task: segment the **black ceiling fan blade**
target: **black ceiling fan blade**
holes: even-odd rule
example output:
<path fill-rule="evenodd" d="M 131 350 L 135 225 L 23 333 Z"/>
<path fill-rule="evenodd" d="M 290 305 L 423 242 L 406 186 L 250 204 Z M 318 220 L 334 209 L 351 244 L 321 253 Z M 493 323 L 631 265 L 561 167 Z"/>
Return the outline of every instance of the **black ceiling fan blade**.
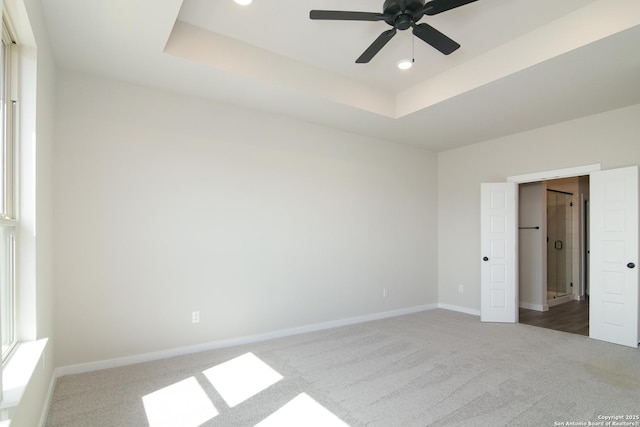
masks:
<path fill-rule="evenodd" d="M 433 1 L 426 3 L 421 12 L 422 13 L 431 16 L 465 5 L 474 2 L 478 0 L 433 0 Z"/>
<path fill-rule="evenodd" d="M 413 34 L 427 43 L 444 54 L 447 55 L 458 49 L 461 45 L 456 42 L 426 23 L 413 26 Z"/>
<path fill-rule="evenodd" d="M 397 29 L 393 28 L 382 33 L 365 51 L 356 61 L 356 63 L 367 63 L 396 35 Z"/>
<path fill-rule="evenodd" d="M 336 20 L 359 21 L 381 21 L 387 18 L 384 14 L 369 12 L 333 11 L 329 10 L 310 10 L 310 19 L 315 20 Z"/>

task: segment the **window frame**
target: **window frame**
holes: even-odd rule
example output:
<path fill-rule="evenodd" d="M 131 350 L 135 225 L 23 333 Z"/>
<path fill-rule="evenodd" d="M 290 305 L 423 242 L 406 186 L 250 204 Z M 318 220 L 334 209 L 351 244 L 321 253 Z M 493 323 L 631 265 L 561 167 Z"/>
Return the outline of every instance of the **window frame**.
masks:
<path fill-rule="evenodd" d="M 18 344 L 17 333 L 16 296 L 16 228 L 13 224 L 0 223 L 2 238 L 0 252 L 3 256 L 0 260 L 0 264 L 2 267 L 2 276 L 0 280 L 7 282 L 1 288 L 0 297 L 2 300 L 0 311 L 0 322 L 2 326 L 0 329 L 0 340 L 2 344 L 1 354 L 3 363 L 7 361 Z M 7 341 L 7 331 L 10 335 Z M 8 321 L 10 326 L 5 326 Z M 4 287 L 8 284 L 7 288 Z"/>
<path fill-rule="evenodd" d="M 18 153 L 19 149 L 17 111 L 19 79 L 18 65 L 19 57 L 17 39 L 7 14 L 3 6 L 2 13 L 2 69 L 0 76 L 0 85 L 2 85 L 1 127 L 0 132 L 1 144 L 0 173 L 2 173 L 0 203 L 0 225 L 3 229 L 0 254 L 3 258 L 0 262 L 3 268 L 0 278 L 3 282 L 0 287 L 0 329 L 1 357 L 3 365 L 9 360 L 19 341 L 18 337 L 17 292 L 18 288 L 16 271 L 17 265 L 19 220 L 18 211 Z"/>

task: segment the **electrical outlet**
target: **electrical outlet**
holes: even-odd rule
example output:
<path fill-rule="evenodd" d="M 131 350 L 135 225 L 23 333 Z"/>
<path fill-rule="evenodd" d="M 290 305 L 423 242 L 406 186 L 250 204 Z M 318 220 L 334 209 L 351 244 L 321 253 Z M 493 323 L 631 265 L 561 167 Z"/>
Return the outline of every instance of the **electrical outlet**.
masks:
<path fill-rule="evenodd" d="M 200 312 L 198 311 L 193 311 L 192 314 L 192 323 L 199 323 L 200 321 Z"/>
<path fill-rule="evenodd" d="M 382 296 L 385 298 L 388 296 L 388 290 L 387 288 L 383 288 Z"/>
<path fill-rule="evenodd" d="M 458 292 L 460 293 L 464 293 L 464 286 L 461 284 L 459 284 L 458 287 Z"/>

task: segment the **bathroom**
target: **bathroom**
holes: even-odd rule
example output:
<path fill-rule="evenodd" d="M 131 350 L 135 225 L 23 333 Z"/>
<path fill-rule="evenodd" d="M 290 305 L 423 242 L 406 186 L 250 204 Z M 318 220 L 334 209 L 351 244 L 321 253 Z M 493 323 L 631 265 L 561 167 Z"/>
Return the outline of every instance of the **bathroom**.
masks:
<path fill-rule="evenodd" d="M 568 178 L 521 184 L 519 188 L 519 308 L 544 312 L 551 308 L 572 301 L 588 300 L 588 206 L 589 184 L 588 176 Z"/>

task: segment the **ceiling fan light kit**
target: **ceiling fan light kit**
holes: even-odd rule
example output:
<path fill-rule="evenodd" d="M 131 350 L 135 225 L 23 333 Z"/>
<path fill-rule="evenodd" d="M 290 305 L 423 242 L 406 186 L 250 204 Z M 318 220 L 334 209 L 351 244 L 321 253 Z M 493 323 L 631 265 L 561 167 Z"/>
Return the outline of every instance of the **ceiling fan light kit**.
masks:
<path fill-rule="evenodd" d="M 476 1 L 478 0 L 433 0 L 425 3 L 425 0 L 385 0 L 382 13 L 320 10 L 310 10 L 310 19 L 315 20 L 375 21 L 383 21 L 394 28 L 382 33 L 365 51 L 356 61 L 356 63 L 368 63 L 396 34 L 398 30 L 402 31 L 412 28 L 414 35 L 444 54 L 448 55 L 459 48 L 459 44 L 426 23 L 417 24 L 425 15 L 432 16 Z"/>
<path fill-rule="evenodd" d="M 406 70 L 410 69 L 413 65 L 414 61 L 413 59 L 409 60 L 410 59 L 404 59 L 397 62 L 396 65 L 400 70 Z"/>

